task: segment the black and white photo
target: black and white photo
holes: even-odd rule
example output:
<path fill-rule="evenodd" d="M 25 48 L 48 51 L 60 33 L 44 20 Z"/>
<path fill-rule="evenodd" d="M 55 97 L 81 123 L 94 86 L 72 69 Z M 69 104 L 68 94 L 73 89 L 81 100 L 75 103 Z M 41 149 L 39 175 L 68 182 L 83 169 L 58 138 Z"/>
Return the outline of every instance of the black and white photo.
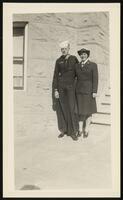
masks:
<path fill-rule="evenodd" d="M 57 196 L 61 197 L 66 196 L 86 197 L 93 196 L 105 196 L 118 197 L 120 188 L 119 183 L 120 154 L 119 150 L 120 146 L 119 127 L 119 107 L 117 107 L 119 99 L 119 70 L 120 50 L 119 45 L 120 31 L 119 27 L 120 21 L 119 17 L 120 13 L 119 4 L 82 4 L 47 4 L 43 3 L 35 4 L 17 4 L 10 5 L 4 4 L 4 76 L 4 98 L 6 95 L 5 111 L 6 123 L 4 137 L 4 174 L 4 194 L 8 196 L 12 195 L 21 197 L 25 195 L 28 197 Z M 10 162 L 10 169 L 6 168 Z M 9 14 L 5 13 L 8 8 Z"/>

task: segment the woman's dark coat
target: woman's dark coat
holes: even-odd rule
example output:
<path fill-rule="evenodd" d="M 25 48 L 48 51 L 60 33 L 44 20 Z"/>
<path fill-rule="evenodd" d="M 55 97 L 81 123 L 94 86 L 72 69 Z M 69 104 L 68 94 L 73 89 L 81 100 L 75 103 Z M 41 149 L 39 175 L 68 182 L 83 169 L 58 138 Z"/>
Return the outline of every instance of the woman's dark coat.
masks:
<path fill-rule="evenodd" d="M 83 68 L 81 64 L 81 63 L 76 64 L 76 73 L 77 79 L 76 90 L 77 104 L 77 108 L 76 106 L 75 112 L 79 114 L 80 115 L 90 115 L 97 112 L 96 100 L 92 95 L 93 93 L 97 93 L 98 85 L 98 73 L 97 64 L 88 60 L 84 65 Z"/>

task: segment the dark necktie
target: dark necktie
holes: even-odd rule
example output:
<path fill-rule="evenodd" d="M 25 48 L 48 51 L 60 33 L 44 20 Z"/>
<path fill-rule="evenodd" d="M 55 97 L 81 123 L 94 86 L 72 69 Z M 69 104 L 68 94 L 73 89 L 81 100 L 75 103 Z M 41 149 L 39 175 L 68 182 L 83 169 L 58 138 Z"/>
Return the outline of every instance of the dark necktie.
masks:
<path fill-rule="evenodd" d="M 81 64 L 82 68 L 84 66 L 84 62 L 82 62 Z"/>

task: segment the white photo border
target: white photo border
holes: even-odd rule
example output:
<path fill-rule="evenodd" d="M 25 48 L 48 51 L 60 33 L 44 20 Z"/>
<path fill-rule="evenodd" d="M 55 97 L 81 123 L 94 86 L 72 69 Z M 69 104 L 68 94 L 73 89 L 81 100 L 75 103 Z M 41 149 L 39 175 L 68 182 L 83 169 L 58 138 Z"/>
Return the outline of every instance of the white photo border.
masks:
<path fill-rule="evenodd" d="M 120 3 L 56 3 L 3 3 L 3 196 L 6 197 L 120 197 Z M 69 190 L 55 190 L 27 191 L 23 191 L 15 190 L 14 185 L 14 132 L 13 125 L 14 121 L 13 112 L 13 80 L 12 71 L 13 67 L 12 58 L 12 19 L 13 14 L 22 13 L 20 14 L 44 13 L 48 13 L 69 12 L 109 12 L 110 32 L 110 68 L 110 74 L 111 96 L 111 147 L 112 157 L 111 155 L 112 163 L 112 189 L 102 190 L 98 189 L 76 190 L 73 191 Z"/>

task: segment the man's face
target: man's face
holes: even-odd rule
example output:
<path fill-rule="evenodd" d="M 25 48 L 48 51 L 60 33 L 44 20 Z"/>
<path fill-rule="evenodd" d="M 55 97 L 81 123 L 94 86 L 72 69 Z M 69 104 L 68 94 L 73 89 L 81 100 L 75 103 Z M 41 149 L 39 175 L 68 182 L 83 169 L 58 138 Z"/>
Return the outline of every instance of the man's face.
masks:
<path fill-rule="evenodd" d="M 69 51 L 70 48 L 68 47 L 70 46 L 63 48 L 61 48 L 62 55 L 67 55 Z"/>
<path fill-rule="evenodd" d="M 80 55 L 80 59 L 81 58 L 83 62 L 86 61 L 86 60 L 88 57 L 87 53 L 84 53 L 84 52 Z"/>

